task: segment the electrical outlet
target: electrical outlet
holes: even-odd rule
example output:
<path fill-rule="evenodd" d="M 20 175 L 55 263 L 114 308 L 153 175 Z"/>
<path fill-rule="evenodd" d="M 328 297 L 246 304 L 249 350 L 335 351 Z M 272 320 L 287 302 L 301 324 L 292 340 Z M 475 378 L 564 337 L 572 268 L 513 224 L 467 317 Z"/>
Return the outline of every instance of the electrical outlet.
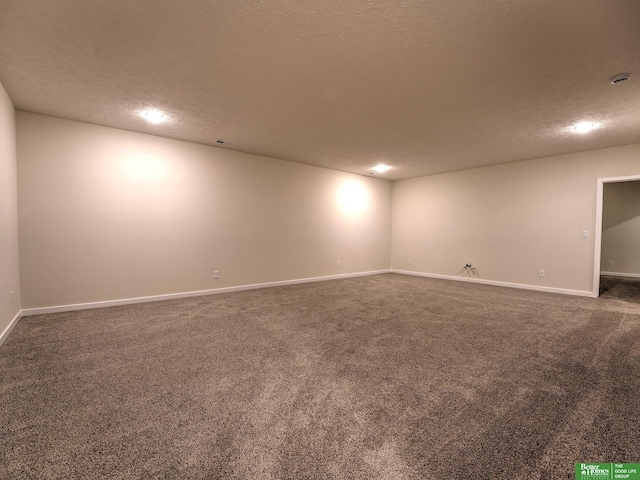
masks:
<path fill-rule="evenodd" d="M 608 266 L 614 266 L 614 262 L 613 260 L 609 260 L 608 262 Z"/>
<path fill-rule="evenodd" d="M 219 279 L 219 271 L 215 270 L 217 271 L 214 271 L 213 275 L 214 277 L 214 279 Z"/>
<path fill-rule="evenodd" d="M 339 261 L 337 261 L 337 268 L 340 268 L 341 266 L 341 262 Z"/>
<path fill-rule="evenodd" d="M 413 262 L 412 259 L 408 259 L 408 264 L 411 265 L 412 265 Z"/>
<path fill-rule="evenodd" d="M 584 239 L 588 239 L 589 237 L 589 231 L 587 230 L 583 230 L 582 233 L 582 238 Z"/>
<path fill-rule="evenodd" d="M 14 300 L 14 291 L 10 291 L 10 303 L 13 304 Z"/>
<path fill-rule="evenodd" d="M 545 271 L 543 270 L 539 270 L 538 275 L 540 278 L 544 278 L 545 276 Z"/>

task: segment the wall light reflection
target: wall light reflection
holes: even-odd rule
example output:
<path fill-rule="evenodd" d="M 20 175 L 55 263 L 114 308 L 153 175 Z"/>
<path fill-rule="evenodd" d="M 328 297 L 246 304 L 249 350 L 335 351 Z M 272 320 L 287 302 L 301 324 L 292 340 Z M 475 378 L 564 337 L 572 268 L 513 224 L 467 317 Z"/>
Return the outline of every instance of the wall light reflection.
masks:
<path fill-rule="evenodd" d="M 352 180 L 344 183 L 338 188 L 338 202 L 341 210 L 346 214 L 352 216 L 361 214 L 368 210 L 370 200 L 368 191 L 363 184 Z"/>
<path fill-rule="evenodd" d="M 127 180 L 139 182 L 143 181 L 153 183 L 163 182 L 169 178 L 169 167 L 166 160 L 160 157 L 148 154 L 137 154 L 127 156 L 121 159 L 120 166 L 121 173 Z"/>

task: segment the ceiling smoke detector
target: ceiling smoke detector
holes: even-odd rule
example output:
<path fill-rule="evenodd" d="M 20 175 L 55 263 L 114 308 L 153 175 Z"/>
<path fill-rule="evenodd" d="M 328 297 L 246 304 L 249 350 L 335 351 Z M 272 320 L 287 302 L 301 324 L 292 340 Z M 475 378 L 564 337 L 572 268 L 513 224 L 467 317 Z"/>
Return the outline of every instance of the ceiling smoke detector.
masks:
<path fill-rule="evenodd" d="M 628 73 L 622 73 L 611 77 L 610 82 L 611 84 L 615 85 L 623 83 L 629 80 L 632 74 Z"/>

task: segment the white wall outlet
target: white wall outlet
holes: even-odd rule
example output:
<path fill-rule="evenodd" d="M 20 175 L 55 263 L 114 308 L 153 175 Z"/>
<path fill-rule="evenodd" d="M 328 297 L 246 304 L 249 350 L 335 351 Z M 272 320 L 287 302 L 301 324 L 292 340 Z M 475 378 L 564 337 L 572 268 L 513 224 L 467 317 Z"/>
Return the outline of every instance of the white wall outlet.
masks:
<path fill-rule="evenodd" d="M 608 266 L 614 266 L 614 262 L 613 260 L 609 260 L 608 262 Z"/>
<path fill-rule="evenodd" d="M 339 261 L 337 261 L 337 268 L 340 268 L 341 266 L 341 262 Z"/>
<path fill-rule="evenodd" d="M 588 239 L 589 237 L 589 231 L 587 230 L 583 230 L 582 233 L 582 238 L 584 239 Z"/>
<path fill-rule="evenodd" d="M 540 278 L 544 278 L 545 276 L 545 271 L 543 270 L 539 270 L 538 275 Z"/>
<path fill-rule="evenodd" d="M 14 296 L 14 291 L 10 291 L 10 303 L 13 304 L 15 295 Z"/>
<path fill-rule="evenodd" d="M 219 271 L 215 270 L 217 271 L 214 271 L 213 275 L 214 277 L 214 279 L 219 279 Z"/>
<path fill-rule="evenodd" d="M 408 259 L 408 264 L 411 265 L 413 264 L 413 260 L 412 259 Z"/>

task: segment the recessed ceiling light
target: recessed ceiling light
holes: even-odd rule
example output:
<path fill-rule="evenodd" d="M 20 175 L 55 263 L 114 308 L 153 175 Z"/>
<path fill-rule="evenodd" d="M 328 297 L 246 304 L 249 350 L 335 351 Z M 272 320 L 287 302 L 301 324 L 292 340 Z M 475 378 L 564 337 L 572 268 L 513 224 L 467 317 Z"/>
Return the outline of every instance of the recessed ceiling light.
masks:
<path fill-rule="evenodd" d="M 139 115 L 143 118 L 152 123 L 160 123 L 164 122 L 168 120 L 168 116 L 163 112 L 157 109 L 147 109 L 140 112 Z"/>
<path fill-rule="evenodd" d="M 379 164 L 373 167 L 372 166 L 372 170 L 378 173 L 383 173 L 391 169 L 392 167 L 385 164 Z"/>
<path fill-rule="evenodd" d="M 610 79 L 610 83 L 615 85 L 623 83 L 629 80 L 632 74 L 628 73 L 622 73 L 617 75 L 616 75 Z"/>
<path fill-rule="evenodd" d="M 600 128 L 601 124 L 597 122 L 584 121 L 576 124 L 569 128 L 574 132 L 581 134 L 585 134 L 594 130 Z"/>

